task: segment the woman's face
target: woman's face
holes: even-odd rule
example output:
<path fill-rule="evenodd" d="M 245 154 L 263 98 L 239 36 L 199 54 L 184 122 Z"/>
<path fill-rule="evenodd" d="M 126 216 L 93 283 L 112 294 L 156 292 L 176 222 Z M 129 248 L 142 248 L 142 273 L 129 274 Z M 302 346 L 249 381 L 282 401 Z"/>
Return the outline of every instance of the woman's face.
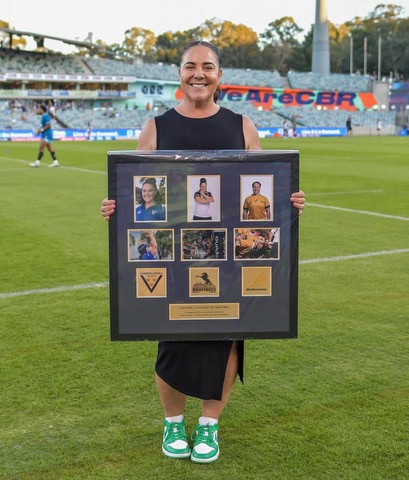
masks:
<path fill-rule="evenodd" d="M 142 186 L 142 198 L 145 203 L 145 205 L 149 206 L 154 204 L 155 202 L 155 198 L 156 190 L 153 185 L 147 183 Z"/>
<path fill-rule="evenodd" d="M 216 54 L 209 48 L 203 45 L 199 45 L 190 48 L 184 55 L 179 69 L 179 73 L 181 88 L 186 98 L 192 101 L 197 102 L 213 101 L 213 97 L 218 85 L 222 74 Z"/>
<path fill-rule="evenodd" d="M 207 187 L 207 183 L 203 182 L 200 184 L 200 190 L 202 191 L 206 191 Z"/>

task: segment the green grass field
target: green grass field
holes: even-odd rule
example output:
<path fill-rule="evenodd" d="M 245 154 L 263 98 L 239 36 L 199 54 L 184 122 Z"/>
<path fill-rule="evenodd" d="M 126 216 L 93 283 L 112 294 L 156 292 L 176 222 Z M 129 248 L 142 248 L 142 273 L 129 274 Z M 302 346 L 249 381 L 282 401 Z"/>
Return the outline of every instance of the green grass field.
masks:
<path fill-rule="evenodd" d="M 41 169 L 28 168 L 28 162 L 36 159 L 37 143 L 0 143 L 1 226 L 0 305 L 0 478 L 18 480 L 180 480 L 189 479 L 322 480 L 396 480 L 409 478 L 409 346 L 409 142 L 405 137 L 369 138 L 263 140 L 264 149 L 298 149 L 301 154 L 301 183 L 309 204 L 300 220 L 299 338 L 295 340 L 271 340 L 247 341 L 244 386 L 237 383 L 220 423 L 221 458 L 210 466 L 165 458 L 160 451 L 163 416 L 154 385 L 155 342 L 110 342 L 109 329 L 107 225 L 99 214 L 100 201 L 107 193 L 106 151 L 134 149 L 135 142 L 55 143 L 61 168 L 51 169 L 44 166 L 52 160 L 46 153 Z M 189 431 L 199 415 L 199 401 L 190 399 L 186 413 Z"/>

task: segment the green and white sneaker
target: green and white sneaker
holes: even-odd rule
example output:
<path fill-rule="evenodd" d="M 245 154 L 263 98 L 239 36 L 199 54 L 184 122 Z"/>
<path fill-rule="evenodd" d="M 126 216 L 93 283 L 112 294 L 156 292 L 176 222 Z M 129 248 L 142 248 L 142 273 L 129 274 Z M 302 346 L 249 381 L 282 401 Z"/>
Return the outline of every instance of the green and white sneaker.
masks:
<path fill-rule="evenodd" d="M 208 425 L 201 425 L 197 424 L 195 432 L 192 433 L 192 440 L 194 440 L 194 444 L 191 456 L 191 460 L 196 463 L 209 463 L 215 461 L 219 457 L 218 432 L 218 423 L 212 426 Z"/>
<path fill-rule="evenodd" d="M 186 434 L 185 427 L 185 423 L 183 419 L 182 422 L 168 422 L 166 419 L 164 422 L 164 431 L 163 436 L 162 451 L 167 457 L 176 458 L 189 458 L 191 453 Z"/>

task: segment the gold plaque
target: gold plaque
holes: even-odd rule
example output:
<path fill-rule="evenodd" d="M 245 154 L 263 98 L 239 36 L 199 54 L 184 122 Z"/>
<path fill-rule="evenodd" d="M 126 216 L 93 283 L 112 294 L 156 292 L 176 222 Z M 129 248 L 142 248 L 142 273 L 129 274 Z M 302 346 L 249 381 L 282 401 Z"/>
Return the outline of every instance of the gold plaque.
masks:
<path fill-rule="evenodd" d="M 136 268 L 136 298 L 167 298 L 166 268 Z"/>
<path fill-rule="evenodd" d="M 242 296 L 272 296 L 272 278 L 271 267 L 242 267 Z"/>
<path fill-rule="evenodd" d="M 169 320 L 212 320 L 214 319 L 218 320 L 239 319 L 239 315 L 240 307 L 239 303 L 202 303 L 198 304 L 169 304 Z"/>

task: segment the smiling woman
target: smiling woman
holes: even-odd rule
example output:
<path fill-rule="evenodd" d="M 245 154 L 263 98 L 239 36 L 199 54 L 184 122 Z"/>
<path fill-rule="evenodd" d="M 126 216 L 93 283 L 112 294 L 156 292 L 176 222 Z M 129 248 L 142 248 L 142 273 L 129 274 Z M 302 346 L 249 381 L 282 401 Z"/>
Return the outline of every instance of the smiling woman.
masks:
<path fill-rule="evenodd" d="M 244 341 L 221 341 L 159 341 L 156 369 L 156 385 L 165 415 L 162 451 L 166 456 L 174 458 L 189 458 L 196 463 L 211 463 L 219 457 L 218 434 L 218 420 L 226 405 L 237 375 L 243 380 Z M 194 41 L 182 50 L 179 71 L 180 83 L 184 96 L 180 104 L 161 115 L 147 121 L 141 132 L 138 143 L 138 150 L 230 150 L 261 149 L 257 128 L 247 117 L 235 113 L 216 104 L 219 94 L 218 87 L 222 74 L 219 50 L 208 42 Z M 185 430 L 184 411 L 187 395 L 202 399 L 201 415 L 194 433 L 195 440 L 191 451 Z M 115 212 L 115 201 L 106 199 L 101 206 L 102 215 L 107 219 Z M 300 212 L 304 205 L 304 192 L 297 192 L 289 199 Z M 206 179 L 201 179 L 201 183 L 205 189 Z"/>
<path fill-rule="evenodd" d="M 141 192 L 141 204 L 136 207 L 135 214 L 135 221 L 162 221 L 166 219 L 166 209 L 164 205 L 161 205 L 160 199 L 160 195 L 155 178 L 148 178 L 143 181 Z"/>

